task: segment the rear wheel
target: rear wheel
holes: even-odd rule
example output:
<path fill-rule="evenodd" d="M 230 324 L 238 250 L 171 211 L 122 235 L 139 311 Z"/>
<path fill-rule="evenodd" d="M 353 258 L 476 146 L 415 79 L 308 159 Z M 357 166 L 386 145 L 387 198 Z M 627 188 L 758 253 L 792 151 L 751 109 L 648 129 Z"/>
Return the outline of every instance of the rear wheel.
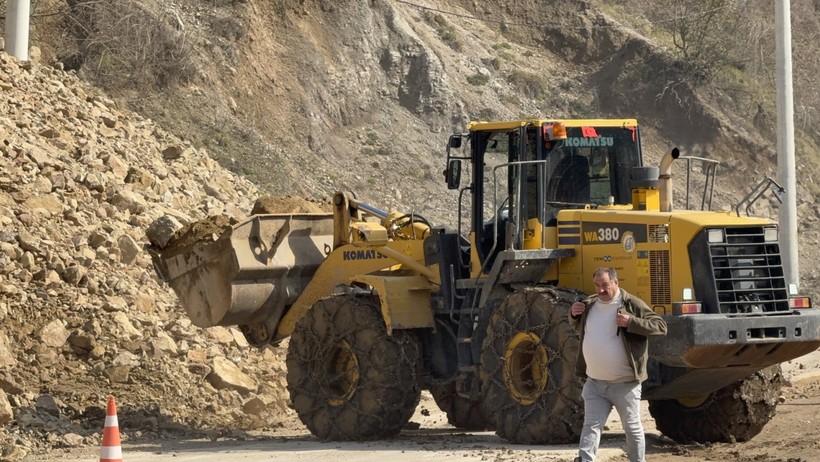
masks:
<path fill-rule="evenodd" d="M 415 337 L 405 331 L 395 331 L 388 336 L 376 299 L 368 296 L 340 295 L 319 300 L 299 321 L 290 340 L 287 358 L 287 385 L 294 408 L 311 433 L 323 440 L 365 440 L 387 437 L 397 434 L 410 419 L 421 396 L 416 373 L 420 359 L 420 350 Z"/>
<path fill-rule="evenodd" d="M 438 407 L 447 414 L 448 423 L 454 427 L 470 431 L 479 431 L 486 430 L 491 427 L 481 401 L 479 400 L 473 401 L 458 395 L 456 391 L 456 382 L 453 381 L 446 384 L 434 385 L 429 389 Z"/>
<path fill-rule="evenodd" d="M 750 377 L 718 390 L 708 395 L 667 400 L 655 400 L 649 402 L 649 409 L 659 431 L 670 438 L 680 443 L 741 442 L 747 441 L 759 433 L 774 415 L 783 381 L 779 365 L 759 371 Z"/>
<path fill-rule="evenodd" d="M 481 369 L 484 386 L 484 405 L 496 428 L 497 434 L 511 442 L 526 444 L 549 444 L 577 442 L 583 422 L 582 381 L 575 373 L 575 362 L 579 349 L 579 338 L 568 322 L 569 307 L 576 297 L 571 293 L 554 289 L 532 288 L 508 296 L 492 316 L 482 350 Z"/>

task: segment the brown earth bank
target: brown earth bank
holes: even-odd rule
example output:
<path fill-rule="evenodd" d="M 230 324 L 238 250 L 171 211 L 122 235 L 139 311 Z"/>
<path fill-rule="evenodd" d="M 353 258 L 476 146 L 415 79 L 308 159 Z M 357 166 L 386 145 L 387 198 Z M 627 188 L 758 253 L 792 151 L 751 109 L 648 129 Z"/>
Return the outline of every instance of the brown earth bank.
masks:
<path fill-rule="evenodd" d="M 456 226 L 457 195 L 447 191 L 442 177 L 447 134 L 462 131 L 469 120 L 508 120 L 523 117 L 635 117 L 641 122 L 645 161 L 654 165 L 675 145 L 684 153 L 721 161 L 714 193 L 714 209 L 730 209 L 766 176 L 776 177 L 773 6 L 769 0 L 721 1 L 720 6 L 743 5 L 737 40 L 747 39 L 725 77 L 751 83 L 750 87 L 693 81 L 681 72 L 687 63 L 677 59 L 671 37 L 661 31 L 675 11 L 666 11 L 654 21 L 643 14 L 667 4 L 642 0 L 557 0 L 547 9 L 540 0 L 446 1 L 345 0 L 340 2 L 273 0 L 212 1 L 172 0 L 161 2 L 138 0 L 80 1 L 42 0 L 35 23 L 44 62 L 69 69 L 103 87 L 111 98 L 148 117 L 195 148 L 207 148 L 209 156 L 273 194 L 330 197 L 336 190 L 355 191 L 360 199 L 384 209 L 418 213 L 438 225 Z M 817 37 L 820 21 L 816 0 L 794 0 L 795 87 L 797 185 L 801 261 L 816 262 L 820 248 L 820 206 L 815 202 L 820 186 L 820 135 L 810 114 L 816 114 Z M 803 287 L 812 294 L 820 277 L 820 269 L 807 264 L 801 266 Z M 753 212 L 777 220 L 778 202 L 768 193 Z M 675 165 L 676 207 L 683 203 L 683 165 Z M 149 48 L 133 54 L 133 43 L 144 43 L 140 23 L 153 33 Z M 764 76 L 748 74 L 752 54 Z M 703 2 L 678 2 L 698 12 Z M 131 67 L 112 69 L 118 58 Z M 692 196 L 700 196 L 701 178 Z M 730 33 L 716 27 L 705 32 Z M 59 13 L 71 15 L 61 22 Z"/>
<path fill-rule="evenodd" d="M 99 445 L 107 395 L 118 396 L 126 441 L 201 438 L 212 439 L 232 435 L 250 439 L 251 432 L 293 426 L 295 421 L 285 393 L 283 347 L 251 348 L 237 328 L 204 328 L 195 327 L 178 306 L 177 299 L 157 278 L 144 247 L 148 242 L 145 231 L 161 217 L 172 217 L 181 228 L 212 216 L 225 216 L 227 221 L 207 230 L 220 232 L 230 220 L 246 217 L 261 194 L 252 183 L 221 168 L 208 154 L 158 127 L 150 120 L 123 110 L 69 73 L 0 55 L 0 114 L 0 218 L 0 419 L 3 444 L 0 460 L 42 460 L 48 452 L 80 447 L 94 448 Z M 304 199 L 304 211 L 324 202 Z M 299 202 L 292 196 L 283 200 L 289 207 Z"/>

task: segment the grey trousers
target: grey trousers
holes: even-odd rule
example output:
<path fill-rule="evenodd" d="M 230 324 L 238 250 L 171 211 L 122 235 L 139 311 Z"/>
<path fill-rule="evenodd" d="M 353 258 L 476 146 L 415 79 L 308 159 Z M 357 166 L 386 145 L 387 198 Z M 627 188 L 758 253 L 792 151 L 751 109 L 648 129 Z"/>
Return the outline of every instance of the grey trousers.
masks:
<path fill-rule="evenodd" d="M 581 462 L 593 462 L 600 443 L 602 431 L 613 406 L 619 414 L 626 436 L 626 449 L 629 462 L 645 462 L 645 436 L 640 416 L 641 382 L 615 383 L 609 383 L 588 378 L 583 387 L 582 396 L 584 400 L 585 416 L 579 446 L 579 458 Z"/>

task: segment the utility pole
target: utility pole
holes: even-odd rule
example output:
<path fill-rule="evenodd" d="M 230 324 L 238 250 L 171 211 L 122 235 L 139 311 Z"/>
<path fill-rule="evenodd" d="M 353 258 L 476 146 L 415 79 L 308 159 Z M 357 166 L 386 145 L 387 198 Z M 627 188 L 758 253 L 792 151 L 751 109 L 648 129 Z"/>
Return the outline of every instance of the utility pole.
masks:
<path fill-rule="evenodd" d="M 780 243 L 786 280 L 787 284 L 799 286 L 798 245 L 796 201 L 797 194 L 794 137 L 794 111 L 793 104 L 790 0 L 776 0 L 776 76 L 777 98 L 777 144 L 778 174 L 780 183 L 785 189 L 784 201 L 780 209 Z"/>
<path fill-rule="evenodd" d="M 11 55 L 22 61 L 27 61 L 29 57 L 28 53 L 29 35 L 30 0 L 7 0 L 7 7 L 5 27 L 6 32 L 5 43 L 5 51 Z"/>

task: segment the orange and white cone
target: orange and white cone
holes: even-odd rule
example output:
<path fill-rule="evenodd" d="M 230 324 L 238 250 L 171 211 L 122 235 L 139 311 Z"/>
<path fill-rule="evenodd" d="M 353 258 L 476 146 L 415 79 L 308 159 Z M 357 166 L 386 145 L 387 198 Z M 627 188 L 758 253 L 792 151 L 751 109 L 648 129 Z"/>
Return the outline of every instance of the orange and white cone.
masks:
<path fill-rule="evenodd" d="M 115 400 L 112 394 L 108 399 L 102 443 L 102 448 L 100 462 L 123 462 L 121 443 Z"/>

